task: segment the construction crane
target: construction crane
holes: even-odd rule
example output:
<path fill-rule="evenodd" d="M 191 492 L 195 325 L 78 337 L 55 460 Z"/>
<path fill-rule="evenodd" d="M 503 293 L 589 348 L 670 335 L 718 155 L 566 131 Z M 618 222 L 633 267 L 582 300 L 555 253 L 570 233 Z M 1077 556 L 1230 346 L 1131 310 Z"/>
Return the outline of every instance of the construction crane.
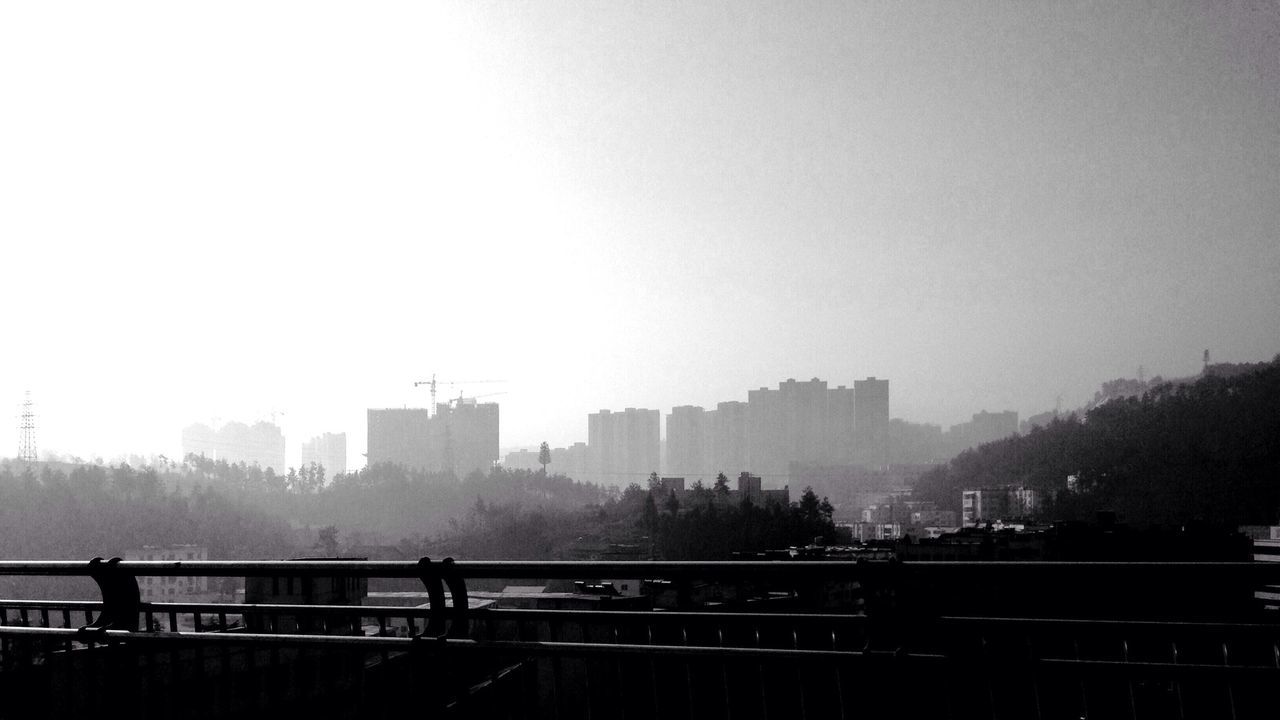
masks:
<path fill-rule="evenodd" d="M 430 380 L 414 381 L 414 388 L 424 385 L 429 385 L 431 400 L 431 412 L 435 413 L 438 386 L 464 385 L 507 382 L 503 380 L 454 381 L 438 381 L 434 372 Z"/>
<path fill-rule="evenodd" d="M 451 406 L 455 404 L 459 405 L 463 404 L 466 400 L 475 400 L 482 398 L 506 394 L 505 390 L 499 392 L 489 393 L 473 396 L 466 398 L 461 392 L 457 398 L 452 398 L 447 401 Z"/>

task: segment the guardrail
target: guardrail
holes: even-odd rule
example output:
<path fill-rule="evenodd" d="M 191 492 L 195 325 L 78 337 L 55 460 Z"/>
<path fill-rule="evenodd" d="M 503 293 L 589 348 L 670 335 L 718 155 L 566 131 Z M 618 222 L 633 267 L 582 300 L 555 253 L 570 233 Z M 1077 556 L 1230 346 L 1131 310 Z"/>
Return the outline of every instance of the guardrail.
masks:
<path fill-rule="evenodd" d="M 0 574 L 93 577 L 103 601 L 0 600 L 0 699 L 0 717 L 79 716 L 89 706 L 116 705 L 139 717 L 241 717 L 307 709 L 322 716 L 395 717 L 427 707 L 461 716 L 576 717 L 845 717 L 902 712 L 943 717 L 1271 717 L 1280 700 L 1280 627 L 1263 614 L 1150 621 L 1129 617 L 1066 617 L 946 614 L 947 602 L 929 593 L 957 594 L 962 607 L 978 589 L 1078 588 L 1082 597 L 1124 588 L 1184 588 L 1190 598 L 1233 595 L 1214 609 L 1245 607 L 1254 587 L 1280 583 L 1278 563 L 1109 563 L 639 562 L 123 561 L 0 562 Z M 599 610 L 471 609 L 466 581 L 485 578 L 586 580 L 633 578 L 746 585 L 800 597 L 817 585 L 854 585 L 857 603 L 784 612 Z M 140 602 L 138 576 L 417 578 L 428 596 L 427 607 Z M 370 635 L 247 631 L 250 618 L 269 631 L 280 616 L 311 617 L 322 631 L 327 619 L 359 617 Z"/>

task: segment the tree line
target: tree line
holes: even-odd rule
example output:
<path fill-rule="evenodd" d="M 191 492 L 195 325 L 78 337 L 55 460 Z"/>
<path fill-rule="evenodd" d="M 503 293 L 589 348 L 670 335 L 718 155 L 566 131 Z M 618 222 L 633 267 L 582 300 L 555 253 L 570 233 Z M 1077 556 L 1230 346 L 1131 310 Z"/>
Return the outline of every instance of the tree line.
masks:
<path fill-rule="evenodd" d="M 166 482 L 165 474 L 153 468 L 136 469 L 124 463 L 117 466 L 80 465 L 67 472 L 45 466 L 37 472 L 30 467 L 0 466 L 0 557 L 7 559 L 56 560 L 88 560 L 95 556 L 114 557 L 148 545 L 196 544 L 207 547 L 211 559 L 260 559 L 288 557 L 294 549 L 293 534 L 287 522 L 213 487 L 192 483 L 184 490 L 173 489 Z M 0 578 L 0 586 L 8 597 L 38 596 L 49 585 L 40 578 L 16 577 Z"/>
<path fill-rule="evenodd" d="M 1088 520 L 1102 510 L 1113 511 L 1130 523 L 1171 525 L 1198 522 L 1221 526 L 1276 524 L 1280 517 L 1280 358 L 1233 375 L 1206 374 L 1194 382 L 1154 384 L 1137 395 L 1115 394 L 1081 415 L 1072 414 L 1020 437 L 1012 437 L 969 450 L 919 479 L 915 495 L 959 512 L 961 490 L 986 487 L 1021 486 L 1037 489 L 1045 500 L 1042 520 Z"/>
<path fill-rule="evenodd" d="M 629 546 L 639 557 L 669 560 L 701 560 L 730 559 L 736 553 L 751 553 L 806 545 L 816 541 L 830 543 L 841 540 L 831 517 L 833 506 L 808 488 L 797 502 L 757 504 L 748 499 L 733 504 L 722 501 L 728 491 L 698 486 L 685 496 L 686 508 L 673 492 L 664 496 L 657 485 L 647 490 L 634 482 L 618 496 L 610 496 L 605 502 L 575 510 L 563 509 L 527 508 L 515 503 L 489 503 L 478 497 L 463 519 L 453 522 L 449 532 L 421 545 L 422 554 L 474 559 L 587 559 L 611 552 L 610 548 Z"/>

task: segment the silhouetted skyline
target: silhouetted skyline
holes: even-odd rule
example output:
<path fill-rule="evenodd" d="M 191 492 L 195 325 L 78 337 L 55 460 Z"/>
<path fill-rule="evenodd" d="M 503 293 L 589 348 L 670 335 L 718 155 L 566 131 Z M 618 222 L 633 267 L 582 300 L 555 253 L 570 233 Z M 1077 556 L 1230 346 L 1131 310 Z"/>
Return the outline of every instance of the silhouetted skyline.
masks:
<path fill-rule="evenodd" d="M 983 409 L 1032 413 L 1082 405 L 1105 379 L 1196 373 L 1205 347 L 1220 361 L 1262 361 L 1279 352 L 1275 318 L 1280 316 L 1280 12 L 1275 5 L 1137 6 L 981 3 L 888 5 L 726 3 L 693 7 L 449 2 L 348 10 L 297 3 L 248 8 L 80 5 L 73 13 L 38 5 L 0 7 L 0 88 L 0 233 L 5 245 L 0 301 L 8 334 L 0 362 L 0 401 L 15 409 L 29 387 L 40 419 L 40 449 L 83 455 L 176 451 L 181 428 L 195 421 L 265 419 L 275 411 L 291 445 L 324 432 L 347 432 L 353 467 L 362 452 L 366 408 L 428 405 L 421 378 L 502 378 L 502 446 L 584 441 L 587 414 L 601 408 L 713 406 L 784 378 L 891 378 L 894 417 L 949 426 Z"/>

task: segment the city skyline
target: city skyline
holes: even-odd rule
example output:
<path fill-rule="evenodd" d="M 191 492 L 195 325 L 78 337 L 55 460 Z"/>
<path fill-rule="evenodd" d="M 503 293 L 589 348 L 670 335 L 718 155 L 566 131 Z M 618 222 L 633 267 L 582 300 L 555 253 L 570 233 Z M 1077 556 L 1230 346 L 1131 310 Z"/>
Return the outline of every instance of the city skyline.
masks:
<path fill-rule="evenodd" d="M 427 404 L 419 379 L 505 379 L 505 387 L 450 388 L 470 394 L 501 390 L 505 444 L 569 443 L 583 436 L 583 416 L 599 408 L 709 406 L 781 378 L 892 377 L 895 417 L 950 426 L 983 409 L 1031 414 L 1084 404 L 1102 381 L 1137 374 L 1194 375 L 1205 347 L 1220 361 L 1266 360 L 1280 351 L 1273 328 L 1280 311 L 1280 94 L 1274 5 L 839 4 L 603 5 L 446 2 L 361 13 L 287 2 L 255 9 L 250 23 L 232 9 L 78 5 L 75 16 L 35 4 L 0 8 L 0 65 L 10 113 L 0 115 L 0 236 L 6 240 L 0 311 L 13 334 L 0 357 L 0 401 L 12 410 L 30 388 L 40 420 L 40 448 L 87 457 L 176 447 L 176 428 L 214 418 L 265 419 L 276 409 L 290 438 L 344 429 L 358 458 L 364 409 Z"/>
<path fill-rule="evenodd" d="M 308 445 L 318 442 L 328 436 L 349 436 L 357 439 L 351 444 L 344 438 L 342 442 L 346 460 L 342 471 L 354 470 L 364 466 L 368 447 L 365 441 L 369 428 L 368 417 L 373 408 L 364 408 L 361 413 L 365 421 L 357 428 L 338 428 L 335 434 L 332 427 L 294 433 L 276 415 L 283 417 L 289 414 L 272 410 L 267 417 L 213 418 L 207 423 L 199 421 L 185 423 L 180 433 L 180 439 L 166 447 L 138 448 L 109 453 L 77 453 L 56 448 L 42 449 L 42 455 L 55 455 L 62 458 L 79 457 L 86 459 L 101 457 L 107 460 L 131 456 L 146 457 L 160 455 L 179 457 L 188 451 L 187 433 L 198 428 L 215 432 L 222 428 L 235 426 L 247 429 L 246 422 L 255 427 L 268 426 L 283 433 L 284 467 L 307 465 Z M 961 449 L 1004 436 L 990 431 L 991 423 L 997 419 L 1000 427 L 1011 426 L 1014 432 L 1019 431 L 1019 418 L 1024 425 L 1029 421 L 1037 421 L 1042 424 L 1043 418 L 1058 412 L 1069 413 L 1085 407 L 1084 401 L 1078 406 L 1057 407 L 1025 415 L 1016 410 L 1003 410 L 985 407 L 974 411 L 952 423 L 945 423 L 899 416 L 890 409 L 889 416 L 893 424 L 905 423 L 917 429 L 936 428 L 941 434 L 950 436 L 947 447 Z M 584 414 L 587 418 L 579 435 L 570 434 L 567 440 L 551 441 L 547 439 L 522 443 L 508 439 L 503 430 L 498 441 L 499 456 L 524 450 L 536 450 L 540 442 L 548 442 L 559 451 L 577 445 L 584 445 L 590 434 L 590 416 L 602 410 L 613 412 L 621 409 L 601 408 Z M 660 439 L 664 461 L 657 469 L 664 473 L 675 472 L 664 463 L 667 457 L 668 423 L 672 411 L 702 408 L 688 403 L 654 410 L 659 413 Z M 770 390 L 766 385 L 743 391 L 744 400 L 724 400 L 712 403 L 705 410 L 713 414 L 715 410 L 738 407 L 745 412 L 751 394 Z M 426 405 L 410 405 L 406 403 L 399 408 L 383 408 L 389 410 L 419 412 L 425 417 L 431 413 Z M 835 385 L 815 376 L 808 381 L 797 381 L 795 377 L 777 381 L 779 388 L 789 384 L 816 382 Z M 856 387 L 878 379 L 872 376 L 861 380 L 854 380 L 848 391 L 855 392 Z M 981 440 L 972 443 L 964 442 L 964 436 L 970 433 Z M 860 456 L 854 462 L 876 464 L 872 459 Z M 456 399 L 440 404 L 440 408 L 448 408 Z M 984 422 L 988 429 L 970 427 Z M 1139 368 L 1135 375 L 1146 373 L 1146 368 Z M 487 401 L 484 405 L 501 405 L 496 401 Z M 313 421 L 304 427 L 320 427 Z M 213 441 L 197 440 L 207 445 Z M 837 389 L 844 391 L 846 386 L 841 385 Z M 0 452 L 0 459 L 9 456 Z M 1161 377 L 1158 372 L 1151 377 Z M 1170 374 L 1166 379 L 1175 379 Z M 886 384 L 889 379 L 881 378 Z"/>

